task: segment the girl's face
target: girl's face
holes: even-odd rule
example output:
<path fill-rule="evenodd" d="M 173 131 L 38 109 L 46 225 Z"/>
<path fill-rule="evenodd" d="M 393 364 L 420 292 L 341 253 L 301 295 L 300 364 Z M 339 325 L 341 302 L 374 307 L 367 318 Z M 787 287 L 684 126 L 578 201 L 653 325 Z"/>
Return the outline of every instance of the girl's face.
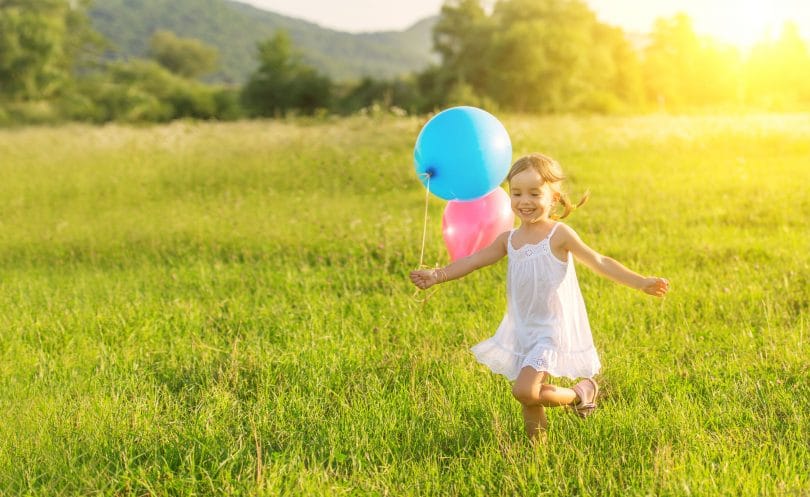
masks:
<path fill-rule="evenodd" d="M 548 184 L 544 182 L 540 174 L 532 168 L 528 168 L 513 176 L 509 184 L 510 186 L 511 207 L 515 215 L 519 217 L 522 223 L 533 223 L 548 218 L 556 196 Z"/>

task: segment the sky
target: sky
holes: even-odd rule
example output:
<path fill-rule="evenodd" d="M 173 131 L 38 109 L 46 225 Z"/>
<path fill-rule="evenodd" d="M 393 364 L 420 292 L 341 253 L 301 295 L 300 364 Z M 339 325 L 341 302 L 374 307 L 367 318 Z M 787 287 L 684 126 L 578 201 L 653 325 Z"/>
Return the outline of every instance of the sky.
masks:
<path fill-rule="evenodd" d="M 810 0 L 585 0 L 603 22 L 621 27 L 627 31 L 649 32 L 658 17 L 670 17 L 679 12 L 684 12 L 692 18 L 696 31 L 742 47 L 750 46 L 768 33 L 777 34 L 785 20 L 792 20 L 798 24 L 805 39 L 810 39 Z M 426 17 L 438 14 L 444 0 L 238 0 L 282 14 L 310 21 L 328 28 L 351 32 L 401 30 Z"/>

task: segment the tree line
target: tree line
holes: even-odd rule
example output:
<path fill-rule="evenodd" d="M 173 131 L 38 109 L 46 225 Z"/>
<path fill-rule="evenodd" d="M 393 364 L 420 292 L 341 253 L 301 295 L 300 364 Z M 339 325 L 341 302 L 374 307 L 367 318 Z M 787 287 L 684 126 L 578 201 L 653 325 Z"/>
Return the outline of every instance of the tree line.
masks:
<path fill-rule="evenodd" d="M 506 111 L 539 113 L 560 112 L 629 112 L 751 108 L 763 110 L 810 110 L 810 54 L 795 24 L 786 24 L 777 38 L 760 40 L 748 53 L 697 34 L 689 17 L 683 14 L 658 20 L 647 38 L 634 44 L 622 29 L 601 22 L 582 0 L 498 0 L 489 11 L 480 0 L 447 0 L 432 35 L 440 63 L 409 76 L 387 80 L 368 78 L 355 82 L 335 82 L 306 63 L 283 30 L 257 45 L 255 70 L 245 85 L 211 85 L 200 79 L 218 68 L 218 50 L 200 41 L 160 30 L 152 35 L 147 56 L 141 59 L 117 60 L 105 40 L 91 29 L 86 13 L 89 0 L 0 0 L 0 123 L 74 121 L 162 122 L 178 118 L 221 119 L 362 112 L 398 108 L 400 112 L 423 113 L 461 103 Z"/>

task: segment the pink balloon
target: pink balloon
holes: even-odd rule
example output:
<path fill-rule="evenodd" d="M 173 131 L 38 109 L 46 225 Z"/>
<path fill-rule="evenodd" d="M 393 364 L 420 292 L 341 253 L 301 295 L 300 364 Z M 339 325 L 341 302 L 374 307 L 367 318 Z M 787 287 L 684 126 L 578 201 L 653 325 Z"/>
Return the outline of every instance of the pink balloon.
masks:
<path fill-rule="evenodd" d="M 481 198 L 470 201 L 462 201 L 452 200 L 448 202 L 445 208 L 442 220 L 442 227 L 443 237 L 450 256 L 453 261 L 467 256 L 491 244 L 499 234 L 514 227 L 514 214 L 511 209 L 509 196 L 502 188 L 498 187 L 492 192 Z"/>

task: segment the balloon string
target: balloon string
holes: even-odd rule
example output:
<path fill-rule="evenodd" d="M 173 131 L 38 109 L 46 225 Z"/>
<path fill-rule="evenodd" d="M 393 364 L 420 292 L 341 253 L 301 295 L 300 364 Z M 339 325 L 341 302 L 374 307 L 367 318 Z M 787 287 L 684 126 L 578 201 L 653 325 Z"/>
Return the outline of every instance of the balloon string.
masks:
<path fill-rule="evenodd" d="M 422 173 L 422 175 L 426 177 L 426 189 L 425 202 L 424 217 L 422 239 L 419 264 L 419 267 L 422 268 L 426 238 L 426 234 L 428 218 L 429 195 L 430 191 L 430 179 L 431 175 L 428 173 Z"/>
<path fill-rule="evenodd" d="M 428 220 L 430 186 L 431 175 L 428 173 L 420 173 L 420 177 L 426 178 L 426 187 L 425 202 L 424 215 L 422 239 L 419 264 L 419 269 L 428 269 L 430 268 L 423 263 L 426 240 L 426 236 Z M 412 298 L 416 301 L 423 304 L 439 289 L 435 286 L 434 290 L 425 293 L 424 297 L 420 297 L 421 290 L 417 289 L 414 293 Z"/>

